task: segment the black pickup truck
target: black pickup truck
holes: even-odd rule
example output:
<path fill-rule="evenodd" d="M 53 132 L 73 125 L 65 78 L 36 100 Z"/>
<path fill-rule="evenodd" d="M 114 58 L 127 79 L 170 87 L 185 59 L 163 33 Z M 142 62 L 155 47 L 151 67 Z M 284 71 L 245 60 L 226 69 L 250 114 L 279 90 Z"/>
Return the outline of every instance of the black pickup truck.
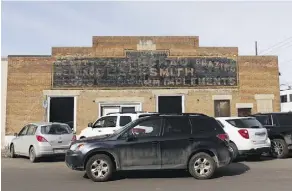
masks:
<path fill-rule="evenodd" d="M 256 118 L 259 121 L 267 128 L 270 140 L 271 140 L 271 153 L 273 157 L 280 158 L 285 158 L 289 155 L 289 151 L 292 151 L 292 112 L 274 112 L 272 113 L 261 113 L 253 114 L 252 116 Z"/>

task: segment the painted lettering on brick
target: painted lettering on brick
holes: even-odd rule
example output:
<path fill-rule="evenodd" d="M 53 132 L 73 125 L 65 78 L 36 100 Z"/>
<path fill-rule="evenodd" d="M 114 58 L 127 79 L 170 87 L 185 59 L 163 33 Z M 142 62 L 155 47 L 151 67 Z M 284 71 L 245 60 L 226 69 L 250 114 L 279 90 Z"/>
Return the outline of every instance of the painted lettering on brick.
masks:
<path fill-rule="evenodd" d="M 178 87 L 213 86 L 237 86 L 237 63 L 234 59 L 218 57 L 195 57 L 177 58 L 167 57 L 166 52 L 150 51 L 138 51 L 136 52 L 128 52 L 125 58 L 65 58 L 57 60 L 54 64 L 53 81 L 53 88 L 68 88 L 72 87 L 76 88 L 97 87 Z"/>

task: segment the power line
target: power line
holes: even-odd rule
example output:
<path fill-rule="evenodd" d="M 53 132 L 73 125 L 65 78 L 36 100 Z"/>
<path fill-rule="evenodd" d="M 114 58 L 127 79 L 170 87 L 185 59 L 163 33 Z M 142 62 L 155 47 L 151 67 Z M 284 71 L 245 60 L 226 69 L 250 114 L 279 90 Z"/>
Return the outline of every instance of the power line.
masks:
<path fill-rule="evenodd" d="M 286 60 L 280 63 L 284 64 L 282 63 L 287 63 L 292 62 L 292 59 L 288 59 L 290 60 Z"/>
<path fill-rule="evenodd" d="M 263 51 L 260 52 L 260 54 L 267 51 L 268 50 L 272 49 L 277 46 L 283 43 L 284 42 L 289 40 L 292 39 L 292 35 L 291 37 L 289 37 L 280 42 L 277 43 L 273 45 L 268 48 L 263 50 Z"/>
<path fill-rule="evenodd" d="M 280 50 L 278 49 L 284 48 L 288 48 L 292 46 L 292 40 L 290 41 L 289 41 L 276 48 L 273 50 L 269 51 L 262 55 L 273 54 L 275 53 L 275 49 L 276 51 L 276 52 Z M 286 46 L 287 45 L 289 46 Z"/>

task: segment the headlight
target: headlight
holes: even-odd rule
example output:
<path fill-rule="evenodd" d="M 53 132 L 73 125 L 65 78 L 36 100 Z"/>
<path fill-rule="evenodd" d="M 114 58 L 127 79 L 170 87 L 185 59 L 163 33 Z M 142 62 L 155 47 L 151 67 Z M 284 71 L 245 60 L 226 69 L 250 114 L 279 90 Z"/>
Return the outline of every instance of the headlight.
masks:
<path fill-rule="evenodd" d="M 76 143 L 72 145 L 71 144 L 70 150 L 75 151 L 80 149 L 86 144 L 84 143 Z"/>

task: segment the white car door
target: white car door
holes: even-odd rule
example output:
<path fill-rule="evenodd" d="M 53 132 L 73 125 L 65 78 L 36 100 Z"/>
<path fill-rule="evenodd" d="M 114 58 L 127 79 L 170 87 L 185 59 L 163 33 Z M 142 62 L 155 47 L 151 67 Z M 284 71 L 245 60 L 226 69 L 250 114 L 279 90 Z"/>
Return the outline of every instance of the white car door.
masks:
<path fill-rule="evenodd" d="M 28 125 L 27 135 L 23 136 L 22 144 L 23 142 L 23 151 L 25 155 L 29 156 L 29 149 L 30 145 L 33 145 L 34 144 L 36 139 L 35 132 L 37 128 L 37 126 L 32 124 Z"/>
<path fill-rule="evenodd" d="M 93 125 L 92 127 L 92 131 L 90 134 L 89 131 L 86 137 L 97 136 L 104 134 L 103 133 L 103 129 L 105 118 L 106 117 L 102 117 L 96 121 Z"/>
<path fill-rule="evenodd" d="M 106 116 L 101 118 L 96 121 L 92 128 L 92 136 L 98 136 L 102 135 L 111 134 L 116 130 L 118 116 Z"/>
<path fill-rule="evenodd" d="M 28 125 L 26 125 L 26 126 L 22 128 L 22 130 L 18 133 L 17 137 L 13 139 L 14 149 L 15 153 L 23 155 L 24 153 L 25 155 L 23 141 L 27 133 L 28 127 Z"/>
<path fill-rule="evenodd" d="M 119 130 L 119 126 L 117 122 L 118 122 L 118 116 L 107 116 L 103 118 L 104 120 L 104 122 L 102 128 L 98 128 L 99 133 L 101 133 L 101 135 L 109 134 L 113 134 L 118 128 Z"/>

